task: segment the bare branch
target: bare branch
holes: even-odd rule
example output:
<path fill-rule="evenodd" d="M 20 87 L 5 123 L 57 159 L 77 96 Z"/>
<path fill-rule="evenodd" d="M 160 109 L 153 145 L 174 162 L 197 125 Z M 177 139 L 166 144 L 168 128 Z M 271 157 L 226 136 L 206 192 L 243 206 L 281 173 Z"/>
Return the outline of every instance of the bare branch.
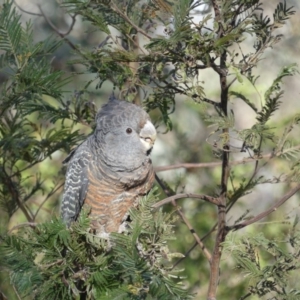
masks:
<path fill-rule="evenodd" d="M 39 206 L 33 217 L 33 220 L 35 220 L 39 212 L 43 206 L 52 195 L 56 193 L 59 189 L 63 187 L 64 183 L 64 182 L 62 183 L 55 188 L 53 188 L 51 192 L 50 192 Z"/>
<path fill-rule="evenodd" d="M 183 255 L 185 256 L 181 258 L 177 261 L 176 262 L 172 267 L 172 269 L 173 269 L 185 259 L 198 244 L 198 242 L 195 242 L 191 248 Z M 215 225 L 202 237 L 201 238 L 202 243 L 212 232 L 214 232 L 217 226 L 217 223 L 215 223 Z"/>
<path fill-rule="evenodd" d="M 42 9 L 40 5 L 38 5 L 38 7 L 42 15 L 45 19 L 48 24 L 60 37 L 64 39 L 69 46 L 74 50 L 78 52 L 80 55 L 84 56 L 80 51 L 70 40 L 66 38 L 66 35 L 72 30 L 75 23 L 75 16 L 76 18 L 75 14 L 72 18 L 74 18 L 72 22 L 72 24 L 69 29 L 66 33 L 61 33 L 59 30 L 51 21 L 45 14 Z"/>
<path fill-rule="evenodd" d="M 65 37 L 67 35 L 72 31 L 76 21 L 76 18 L 77 14 L 71 15 L 70 16 L 72 20 L 71 24 L 68 30 L 64 33 L 60 32 L 59 30 L 44 13 L 42 10 L 40 5 L 37 5 L 41 13 L 35 13 L 28 11 L 24 9 L 14 0 L 14 3 L 19 10 L 27 14 L 42 17 L 44 17 L 46 21 L 56 33 L 58 33 L 61 37 Z"/>
<path fill-rule="evenodd" d="M 222 162 L 211 162 L 209 163 L 180 163 L 172 165 L 155 167 L 155 172 L 160 172 L 167 171 L 175 169 L 183 168 L 187 169 L 202 168 L 212 168 L 217 167 L 222 165 Z M 286 149 L 283 151 L 279 151 L 276 153 L 270 153 L 263 155 L 258 156 L 260 157 L 250 157 L 240 160 L 228 162 L 230 166 L 234 166 L 236 165 L 257 162 L 264 159 L 269 159 L 280 156 L 291 151 L 300 149 L 300 145 L 298 145 L 288 149 Z"/>
<path fill-rule="evenodd" d="M 19 294 L 18 293 L 17 289 L 16 289 L 15 285 L 12 285 L 15 293 L 18 299 L 18 300 L 22 300 Z"/>
<path fill-rule="evenodd" d="M 169 203 L 171 203 L 176 200 L 186 198 L 193 198 L 200 199 L 213 204 L 215 205 L 219 205 L 220 203 L 218 198 L 215 198 L 210 196 L 198 194 L 187 193 L 183 193 L 181 194 L 177 194 L 164 199 L 158 202 L 153 205 L 153 208 L 157 208 Z"/>
<path fill-rule="evenodd" d="M 0 299 L 3 300 L 8 300 L 8 299 L 4 293 L 0 290 Z"/>
<path fill-rule="evenodd" d="M 17 8 L 21 11 L 25 13 L 30 15 L 39 16 L 41 17 L 42 15 L 38 13 L 34 13 L 26 10 L 24 9 L 14 0 L 14 3 Z"/>
<path fill-rule="evenodd" d="M 68 30 L 64 33 L 61 32 L 52 22 L 45 14 L 42 9 L 40 5 L 38 5 L 38 7 L 41 13 L 41 17 L 42 16 L 44 17 L 46 21 L 49 25 L 57 34 L 63 38 L 71 32 L 74 26 L 76 21 L 76 16 L 78 15 L 74 14 L 73 16 L 69 16 L 72 18 L 72 22 Z"/>
<path fill-rule="evenodd" d="M 210 253 L 203 243 L 200 238 L 197 234 L 192 226 L 189 222 L 185 217 L 181 210 L 177 205 L 174 199 L 173 199 L 172 203 L 174 207 L 175 206 L 178 213 L 194 237 L 198 245 L 199 245 L 207 259 L 208 259 L 209 263 L 211 262 L 211 255 Z M 171 194 L 168 190 L 164 184 L 156 174 L 155 175 L 156 180 L 162 188 L 166 194 L 166 195 L 170 195 Z"/>
<path fill-rule="evenodd" d="M 170 170 L 182 168 L 188 169 L 199 168 L 211 168 L 216 167 L 221 165 L 221 162 L 213 162 L 211 163 L 181 163 L 167 166 L 163 166 L 155 167 L 155 172 L 169 171 Z"/>
<path fill-rule="evenodd" d="M 279 200 L 272 206 L 267 210 L 261 213 L 255 217 L 251 218 L 251 219 L 239 224 L 232 226 L 227 229 L 232 230 L 236 231 L 249 225 L 259 221 L 275 211 L 282 205 L 290 198 L 296 193 L 300 190 L 300 184 L 297 185 L 287 193 Z"/>
<path fill-rule="evenodd" d="M 198 245 L 199 245 L 208 261 L 211 265 L 212 259 L 212 257 L 210 253 L 206 247 L 203 242 L 197 234 L 192 226 L 186 218 L 180 208 L 177 206 L 175 201 L 173 201 L 172 204 L 176 207 L 177 211 L 182 219 L 185 223 L 194 237 Z"/>
<path fill-rule="evenodd" d="M 74 14 L 72 17 L 70 14 L 70 16 L 72 20 L 72 22 L 69 28 L 63 35 L 65 36 L 67 35 L 72 31 L 76 21 L 76 18 L 77 14 Z"/>

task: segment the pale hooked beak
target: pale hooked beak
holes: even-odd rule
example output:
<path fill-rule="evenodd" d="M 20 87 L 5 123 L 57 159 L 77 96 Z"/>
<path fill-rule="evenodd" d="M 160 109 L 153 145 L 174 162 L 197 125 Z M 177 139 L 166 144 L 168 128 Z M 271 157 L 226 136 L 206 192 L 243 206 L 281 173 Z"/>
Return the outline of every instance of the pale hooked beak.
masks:
<path fill-rule="evenodd" d="M 153 124 L 148 120 L 140 132 L 140 139 L 142 143 L 145 147 L 147 151 L 151 149 L 152 149 L 156 139 L 156 130 Z"/>

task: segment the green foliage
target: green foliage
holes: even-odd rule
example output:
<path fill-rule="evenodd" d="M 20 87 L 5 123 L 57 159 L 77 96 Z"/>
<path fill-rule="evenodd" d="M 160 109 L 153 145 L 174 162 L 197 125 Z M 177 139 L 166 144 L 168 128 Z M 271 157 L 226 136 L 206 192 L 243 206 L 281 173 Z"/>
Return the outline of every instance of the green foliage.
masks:
<path fill-rule="evenodd" d="M 243 146 L 241 150 L 242 151 L 249 149 L 253 150 L 254 154 L 260 156 L 262 152 L 263 144 L 270 142 L 274 149 L 274 154 L 279 155 L 288 156 L 289 151 L 296 161 L 298 158 L 299 151 L 292 146 L 292 142 L 288 140 L 288 136 L 298 123 L 296 114 L 294 120 L 290 126 L 286 128 L 284 132 L 279 134 L 276 131 L 276 126 L 272 127 L 266 124 L 268 122 L 272 122 L 272 117 L 274 113 L 280 109 L 281 99 L 284 93 L 282 86 L 282 80 L 288 76 L 293 76 L 298 72 L 296 64 L 292 64 L 282 68 L 282 69 L 264 94 L 264 104 L 260 111 L 257 107 L 246 95 L 235 91 L 230 91 L 229 94 L 244 101 L 255 113 L 257 122 L 252 127 L 240 131 L 234 130 L 237 134 L 238 138 L 243 141 Z M 250 83 L 255 87 L 255 80 L 250 79 Z M 215 121 L 214 124 L 220 126 L 219 123 Z M 227 127 L 233 127 L 232 125 Z"/>
<path fill-rule="evenodd" d="M 242 238 L 236 238 L 234 234 L 230 235 L 224 245 L 225 253 L 230 254 L 233 258 L 236 264 L 235 268 L 242 273 L 249 283 L 249 295 L 256 295 L 260 298 L 267 299 L 276 299 L 293 300 L 299 298 L 300 292 L 298 283 L 289 280 L 297 274 L 300 266 L 299 261 L 300 251 L 300 237 L 298 225 L 298 218 L 296 218 L 293 225 L 289 227 L 289 232 L 288 236 L 282 237 L 278 237 L 275 239 L 269 239 L 262 233 L 254 235 L 247 235 Z"/>
<path fill-rule="evenodd" d="M 221 56 L 225 49 L 239 45 L 249 33 L 254 36 L 254 44 L 255 52 L 244 55 L 240 60 L 235 50 L 228 52 L 228 69 L 235 70 L 235 79 L 242 80 L 243 75 L 250 80 L 254 80 L 252 70 L 266 49 L 273 46 L 280 39 L 280 35 L 274 35 L 275 30 L 286 22 L 289 17 L 295 13 L 292 7 L 287 7 L 285 2 L 279 4 L 275 10 L 273 23 L 268 16 L 263 15 L 260 1 L 225 1 L 220 7 L 221 14 L 215 23 L 213 30 L 207 30 L 207 23 L 213 19 L 212 14 L 207 14 L 199 24 L 194 24 L 190 14 L 193 9 L 197 9 L 201 2 L 192 4 L 187 1 L 176 1 L 170 5 L 164 1 L 140 3 L 136 1 L 130 1 L 124 11 L 123 3 L 118 1 L 98 1 L 94 2 L 69 0 L 62 3 L 71 13 L 82 15 L 104 33 L 109 34 L 105 26 L 109 24 L 118 30 L 122 37 L 122 44 L 108 36 L 94 52 L 78 51 L 81 58 L 75 62 L 84 64 L 88 70 L 97 74 L 95 79 L 101 79 L 96 87 L 101 87 L 106 80 L 110 80 L 121 90 L 125 90 L 124 97 L 131 99 L 130 93 L 136 93 L 136 87 L 144 88 L 146 84 L 150 83 L 154 85 L 153 92 L 148 93 L 145 89 L 145 103 L 149 110 L 157 108 L 161 111 L 161 119 L 169 129 L 173 129 L 169 116 L 174 110 L 175 94 L 185 95 L 197 102 L 203 101 L 215 105 L 218 112 L 218 103 L 206 98 L 202 83 L 195 80 L 200 70 L 212 68 L 218 72 L 218 67 L 216 62 Z M 265 123 L 270 115 L 277 109 L 281 95 L 278 89 L 282 78 L 291 75 L 295 72 L 294 66 L 289 66 L 278 77 L 265 95 L 266 104 L 258 115 L 258 121 Z M 145 46 L 147 54 L 136 53 L 134 40 L 137 34 L 149 36 L 149 32 L 155 28 L 156 24 L 165 24 L 167 32 L 167 36 L 160 37 L 154 36 Z M 233 95 L 237 96 L 250 105 L 251 101 L 244 95 L 229 91 Z M 138 68 L 134 71 L 129 64 L 134 62 L 138 63 Z M 165 11 L 164 17 L 159 14 L 159 10 Z M 251 104 L 252 109 L 256 106 Z"/>
<path fill-rule="evenodd" d="M 283 90 L 281 88 L 281 84 L 284 77 L 289 76 L 294 76 L 297 71 L 296 65 L 292 63 L 292 65 L 284 67 L 279 74 L 272 84 L 265 93 L 264 97 L 265 99 L 265 104 L 262 109 L 258 114 L 257 119 L 259 122 L 263 124 L 267 122 L 275 111 L 279 109 L 280 102 L 280 98 L 281 98 L 283 94 Z"/>
<path fill-rule="evenodd" d="M 95 107 L 88 102 L 82 92 L 75 92 L 73 97 L 66 102 L 63 97 L 62 87 L 67 83 L 61 71 L 53 71 L 49 60 L 55 51 L 62 43 L 50 38 L 45 42 L 33 43 L 33 30 L 30 22 L 23 28 L 20 20 L 20 16 L 12 6 L 12 2 L 6 2 L 0 13 L 0 29 L 1 37 L 0 42 L 2 69 L 6 74 L 6 81 L 1 85 L 0 125 L 0 205 L 10 218 L 19 207 L 25 215 L 28 221 L 34 221 L 40 209 L 33 213 L 26 204 L 37 195 L 47 193 L 46 199 L 52 196 L 61 186 L 60 177 L 52 178 L 53 187 L 45 189 L 45 180 L 39 172 L 26 174 L 26 171 L 39 164 L 54 154 L 57 150 L 63 150 L 67 152 L 82 140 L 82 135 L 73 129 L 75 123 L 90 124 L 95 116 Z"/>
<path fill-rule="evenodd" d="M 6 2 L 3 6 L 0 16 L 1 27 L 0 28 L 1 37 L 0 44 L 0 49 L 5 52 L 1 56 L 1 67 L 4 68 L 13 81 L 11 85 L 6 84 L 2 89 L 4 94 L 2 100 L 2 107 L 7 108 L 12 102 L 16 105 L 20 105 L 21 110 L 25 100 L 37 101 L 39 95 L 44 94 L 54 97 L 61 97 L 61 87 L 67 82 L 64 80 L 58 80 L 62 77 L 62 72 L 52 72 L 49 68 L 49 64 L 45 58 L 50 53 L 60 46 L 61 42 L 50 42 L 33 44 L 33 34 L 30 22 L 23 28 L 20 21 L 20 17 L 12 7 L 12 2 Z"/>
<path fill-rule="evenodd" d="M 112 233 L 107 241 L 94 235 L 89 225 L 88 211 L 82 212 L 78 221 L 69 230 L 61 220 L 54 219 L 50 222 L 40 224 L 33 228 L 21 229 L 16 234 L 4 236 L 1 245 L 1 265 L 9 269 L 11 282 L 15 286 L 22 297 L 30 295 L 35 299 L 77 299 L 85 294 L 85 299 L 191 299 L 188 293 L 179 282 L 175 283 L 173 277 L 181 280 L 177 270 L 171 270 L 171 259 L 180 255 L 169 251 L 167 241 L 173 238 L 173 224 L 176 218 L 159 210 L 154 212 L 150 208 L 157 200 L 155 192 L 141 200 L 138 207 L 131 209 L 130 216 L 132 220 L 129 224 L 128 230 L 125 234 Z"/>

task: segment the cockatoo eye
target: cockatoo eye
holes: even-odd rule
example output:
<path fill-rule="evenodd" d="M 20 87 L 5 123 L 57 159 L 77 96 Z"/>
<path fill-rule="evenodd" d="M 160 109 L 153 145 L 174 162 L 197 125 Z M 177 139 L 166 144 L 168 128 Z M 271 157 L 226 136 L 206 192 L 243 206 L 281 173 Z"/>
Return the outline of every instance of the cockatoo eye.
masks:
<path fill-rule="evenodd" d="M 126 131 L 127 134 L 131 134 L 132 133 L 132 129 L 131 128 L 127 128 Z"/>

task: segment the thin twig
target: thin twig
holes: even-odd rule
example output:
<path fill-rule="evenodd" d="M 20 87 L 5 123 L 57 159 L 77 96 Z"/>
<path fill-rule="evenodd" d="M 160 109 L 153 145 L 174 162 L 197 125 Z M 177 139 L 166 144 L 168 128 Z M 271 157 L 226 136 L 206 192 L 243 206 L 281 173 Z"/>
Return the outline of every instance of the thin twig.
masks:
<path fill-rule="evenodd" d="M 194 237 L 197 243 L 200 247 L 208 261 L 211 265 L 212 260 L 212 256 L 206 247 L 203 242 L 195 231 L 191 224 L 188 221 L 179 207 L 177 206 L 175 201 L 172 202 L 172 203 L 176 208 L 178 213 L 187 226 L 190 231 Z"/>
<path fill-rule="evenodd" d="M 71 15 L 70 16 L 72 20 L 71 24 L 68 30 L 64 33 L 60 32 L 60 31 L 50 20 L 44 13 L 42 10 L 40 5 L 37 5 L 41 13 L 35 13 L 28 11 L 24 9 L 14 0 L 14 3 L 19 10 L 27 14 L 42 17 L 44 17 L 47 22 L 52 28 L 54 30 L 62 37 L 64 37 L 70 33 L 72 31 L 76 21 L 76 18 L 77 14 Z"/>
<path fill-rule="evenodd" d="M 65 36 L 67 35 L 72 31 L 76 21 L 76 18 L 77 14 L 72 15 L 74 16 L 70 15 L 70 16 L 72 20 L 72 22 L 69 28 L 63 35 Z"/>
<path fill-rule="evenodd" d="M 48 268 L 49 268 L 53 266 L 58 264 L 62 264 L 64 261 L 64 259 L 57 259 L 56 261 L 51 263 L 42 265 L 43 264 L 39 264 L 37 265 L 41 268 L 45 268 L 43 269 Z"/>
<path fill-rule="evenodd" d="M 258 160 L 256 160 L 254 170 L 252 175 L 248 181 L 246 185 L 245 183 L 244 190 L 245 190 L 250 186 L 253 180 L 257 174 L 260 169 L 259 167 L 258 169 Z M 235 194 L 234 200 L 233 198 L 227 206 L 226 208 L 226 212 L 227 214 L 234 205 L 240 198 L 241 194 L 239 195 Z M 263 165 L 265 166 L 268 162 L 265 162 Z M 272 157 L 271 155 L 270 160 Z"/>
<path fill-rule="evenodd" d="M 8 300 L 7 296 L 0 290 L 0 299 L 3 300 Z"/>
<path fill-rule="evenodd" d="M 213 204 L 215 205 L 219 205 L 219 199 L 210 196 L 198 194 L 188 193 L 184 193 L 180 194 L 177 194 L 164 199 L 156 203 L 151 207 L 156 208 L 157 208 L 169 203 L 173 203 L 176 200 L 186 198 L 193 198 L 200 199 Z"/>
<path fill-rule="evenodd" d="M 250 293 L 246 294 L 246 295 L 241 297 L 239 300 L 244 300 L 252 295 L 253 294 Z"/>
<path fill-rule="evenodd" d="M 209 163 L 180 163 L 172 165 L 155 167 L 155 172 L 160 172 L 167 171 L 175 169 L 183 168 L 187 169 L 202 168 L 212 168 L 217 167 L 222 165 L 222 162 L 211 162 Z M 254 162 L 257 162 L 264 159 L 269 159 L 277 157 L 294 150 L 298 150 L 300 149 L 300 145 L 298 145 L 291 148 L 283 150 L 284 151 L 279 151 L 276 153 L 272 152 L 264 155 L 260 155 L 259 157 L 251 157 L 245 158 L 241 160 L 233 161 L 229 162 L 229 165 L 232 166 Z"/>
<path fill-rule="evenodd" d="M 207 259 L 208 259 L 209 263 L 211 262 L 211 255 L 207 248 L 206 248 L 204 244 L 200 238 L 197 234 L 192 226 L 189 222 L 185 217 L 181 210 L 177 205 L 174 199 L 171 203 L 176 207 L 176 210 L 194 237 L 198 245 L 199 245 Z M 156 182 L 157 181 L 158 183 L 162 188 L 167 196 L 170 196 L 171 193 L 170 192 L 165 185 L 155 173 Z"/>
<path fill-rule="evenodd" d="M 170 170 L 182 168 L 188 169 L 199 168 L 211 168 L 219 166 L 223 163 L 219 162 L 213 162 L 211 163 L 181 163 L 167 166 L 163 166 L 155 167 L 155 172 L 169 171 Z"/>
<path fill-rule="evenodd" d="M 172 270 L 185 259 L 198 244 L 198 242 L 195 242 L 191 248 L 183 255 L 185 256 L 181 258 L 177 261 L 176 261 L 172 267 Z M 215 225 L 202 237 L 201 238 L 202 243 L 212 232 L 214 232 L 217 226 L 217 223 L 215 223 Z"/>
<path fill-rule="evenodd" d="M 42 15 L 48 24 L 63 40 L 74 50 L 89 61 L 88 59 L 68 38 L 66 38 L 65 34 L 60 32 L 58 28 L 54 25 L 44 12 L 39 4 L 38 7 Z M 72 30 L 73 26 L 72 28 L 71 26 L 67 32 Z M 73 25 L 74 27 L 74 24 Z"/>
<path fill-rule="evenodd" d="M 58 34 L 63 38 L 69 34 L 72 31 L 76 21 L 76 18 L 77 14 L 75 14 L 72 16 L 70 15 L 72 22 L 68 30 L 64 33 L 63 33 L 54 25 L 50 19 L 46 16 L 41 7 L 41 5 L 37 5 L 41 13 L 41 17 L 42 15 L 46 21 L 54 31 Z"/>
<path fill-rule="evenodd" d="M 165 80 L 163 80 L 163 84 L 164 82 L 166 85 L 165 87 L 173 89 L 180 94 L 186 95 L 188 96 L 184 89 L 183 90 L 169 83 Z M 199 95 L 199 99 L 204 102 L 211 104 L 216 107 L 219 107 L 220 105 L 220 103 L 210 99 L 204 97 L 200 97 Z M 159 87 L 161 87 L 156 82 L 154 83 Z M 195 96 L 197 96 L 196 93 Z"/>
<path fill-rule="evenodd" d="M 17 289 L 16 289 L 15 285 L 12 285 L 15 293 L 18 299 L 18 300 L 22 300 L 19 294 L 18 293 Z"/>
<path fill-rule="evenodd" d="M 20 224 L 19 224 L 12 227 L 8 232 L 9 233 L 10 233 L 15 230 L 19 228 L 26 227 L 31 227 L 33 228 L 37 226 L 38 224 L 39 223 L 31 222 L 25 222 Z"/>
<path fill-rule="evenodd" d="M 142 29 L 136 25 L 129 19 L 127 15 L 122 12 L 113 1 L 110 1 L 111 8 L 118 14 L 129 24 L 139 32 L 149 39 L 151 39 L 151 36 L 149 35 Z"/>
<path fill-rule="evenodd" d="M 35 13 L 31 12 L 24 9 L 14 0 L 14 3 L 17 8 L 21 11 L 27 14 L 41 17 L 42 15 L 43 14 Z"/>
<path fill-rule="evenodd" d="M 249 225 L 259 221 L 275 211 L 282 205 L 290 198 L 296 193 L 300 190 L 300 184 L 299 184 L 294 188 L 292 189 L 287 193 L 279 200 L 272 206 L 267 210 L 252 218 L 242 223 L 234 225 L 230 227 L 228 227 L 228 230 L 233 230 L 235 231 L 245 227 Z"/>
<path fill-rule="evenodd" d="M 11 195 L 15 200 L 18 205 L 18 206 L 25 216 L 28 222 L 32 222 L 33 220 L 33 215 L 31 211 L 30 210 L 20 198 L 19 192 L 15 186 L 15 185 L 11 177 L 5 172 L 5 168 L 3 166 L 3 170 L 5 177 L 4 176 L 4 181 Z"/>
<path fill-rule="evenodd" d="M 39 212 L 42 207 L 50 197 L 58 191 L 64 184 L 64 182 L 63 182 L 50 192 L 47 196 L 39 206 L 33 217 L 33 220 L 34 222 Z"/>
<path fill-rule="evenodd" d="M 128 34 L 126 34 L 126 36 L 135 46 L 137 48 L 144 54 L 142 55 L 146 55 L 146 54 L 145 50 L 141 47 L 139 42 L 135 39 L 133 38 Z M 139 60 L 138 62 L 140 62 Z"/>
<path fill-rule="evenodd" d="M 23 169 L 19 169 L 14 173 L 11 175 L 9 176 L 12 177 L 17 176 L 23 172 L 24 171 L 31 168 L 33 166 L 41 162 L 43 160 L 37 160 L 29 164 L 25 167 Z"/>

